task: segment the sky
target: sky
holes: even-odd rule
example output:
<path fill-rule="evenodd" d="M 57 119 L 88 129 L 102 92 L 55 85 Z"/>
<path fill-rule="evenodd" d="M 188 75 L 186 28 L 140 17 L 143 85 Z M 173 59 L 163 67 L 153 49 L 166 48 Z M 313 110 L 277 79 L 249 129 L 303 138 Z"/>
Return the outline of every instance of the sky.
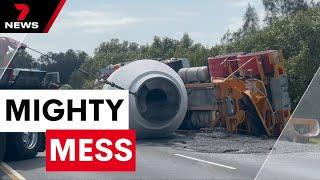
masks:
<path fill-rule="evenodd" d="M 154 36 L 167 37 L 180 39 L 185 32 L 189 34 L 195 42 L 199 42 L 207 46 L 211 46 L 220 43 L 220 39 L 227 30 L 234 31 L 241 27 L 242 23 L 243 15 L 249 2 L 255 7 L 261 21 L 264 16 L 264 9 L 262 4 L 262 0 L 133 0 L 96 0 L 92 1 L 86 0 L 67 0 L 67 2 L 56 20 L 48 34 L 26 34 L 25 43 L 29 46 L 44 52 L 64 52 L 69 49 L 82 50 L 86 52 L 90 55 L 93 55 L 94 49 L 98 47 L 100 43 L 116 38 L 142 44 L 151 43 Z M 12 34 L 8 36 L 20 38 L 25 35 L 18 35 Z M 39 55 L 29 52 L 35 56 Z"/>

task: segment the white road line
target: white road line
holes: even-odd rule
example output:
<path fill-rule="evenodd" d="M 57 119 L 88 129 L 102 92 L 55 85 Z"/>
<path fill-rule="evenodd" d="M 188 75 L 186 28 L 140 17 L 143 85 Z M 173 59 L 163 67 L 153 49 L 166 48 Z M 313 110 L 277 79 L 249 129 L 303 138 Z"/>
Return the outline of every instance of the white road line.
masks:
<path fill-rule="evenodd" d="M 236 170 L 237 168 L 221 164 L 208 161 L 195 158 L 179 154 L 175 154 L 173 155 L 181 157 L 196 161 L 199 161 L 200 162 L 209 164 L 221 167 L 233 170 Z"/>
<path fill-rule="evenodd" d="M 15 180 L 26 180 L 25 178 L 11 167 L 7 164 L 3 162 L 0 165 L 0 169 L 10 177 L 10 179 Z"/>

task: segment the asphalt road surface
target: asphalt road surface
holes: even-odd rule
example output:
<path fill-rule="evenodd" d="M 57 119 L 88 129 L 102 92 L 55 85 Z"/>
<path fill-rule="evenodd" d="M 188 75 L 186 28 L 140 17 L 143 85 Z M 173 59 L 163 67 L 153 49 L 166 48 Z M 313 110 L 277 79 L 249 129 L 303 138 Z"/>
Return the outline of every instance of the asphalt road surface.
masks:
<path fill-rule="evenodd" d="M 177 150 L 160 143 L 142 142 L 138 142 L 137 147 L 137 171 L 134 173 L 110 173 L 106 172 L 102 173 L 52 173 L 47 173 L 45 170 L 45 153 L 40 153 L 36 159 L 12 162 L 6 162 L 15 172 L 12 176 L 16 174 L 20 175 L 26 179 L 247 179 L 254 179 L 266 156 L 265 154 L 220 154 L 192 152 Z M 9 179 L 8 173 L 1 172 L 0 177 L 3 179 Z"/>
<path fill-rule="evenodd" d="M 319 169 L 320 165 L 320 152 L 303 152 L 299 153 L 275 154 L 270 155 L 266 163 L 257 177 L 257 180 L 282 179 L 299 180 L 303 179 L 306 180 L 316 180 L 320 178 L 320 173 Z"/>
<path fill-rule="evenodd" d="M 164 143 L 143 141 L 137 143 L 137 171 L 134 173 L 126 173 L 92 172 L 72 173 L 68 172 L 60 173 L 45 172 L 45 153 L 40 153 L 36 159 L 3 163 L 6 167 L 0 166 L 0 178 L 3 179 L 94 179 L 232 179 L 240 179 L 249 180 L 255 178 L 264 162 L 268 153 L 241 154 L 219 153 L 208 153 L 194 152 L 186 150 L 181 150 L 173 148 Z M 316 152 L 298 152 L 293 153 L 280 153 L 272 154 L 259 174 L 256 180 L 265 179 L 318 179 L 320 176 L 319 166 L 320 168 L 320 153 Z"/>

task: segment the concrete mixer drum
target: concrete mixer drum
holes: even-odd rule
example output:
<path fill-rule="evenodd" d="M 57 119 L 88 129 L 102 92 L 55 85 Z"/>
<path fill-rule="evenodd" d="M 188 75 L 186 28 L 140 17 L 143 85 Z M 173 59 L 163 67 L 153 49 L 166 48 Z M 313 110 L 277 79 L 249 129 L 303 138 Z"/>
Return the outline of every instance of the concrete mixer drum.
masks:
<path fill-rule="evenodd" d="M 129 100 L 130 106 L 129 114 L 130 124 L 130 129 L 135 129 L 138 138 L 147 138 L 164 137 L 168 136 L 178 129 L 184 119 L 187 108 L 188 99 L 187 98 L 187 93 L 182 80 L 174 70 L 165 64 L 154 60 L 139 60 L 126 65 L 115 71 L 107 80 L 135 93 L 135 95 L 130 94 Z M 106 84 L 103 89 L 114 89 L 114 88 Z"/>

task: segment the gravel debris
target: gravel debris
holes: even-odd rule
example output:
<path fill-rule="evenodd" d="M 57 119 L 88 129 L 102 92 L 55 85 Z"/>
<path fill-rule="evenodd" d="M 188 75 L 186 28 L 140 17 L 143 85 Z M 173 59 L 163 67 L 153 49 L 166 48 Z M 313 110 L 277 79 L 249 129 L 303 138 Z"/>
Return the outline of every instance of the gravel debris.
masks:
<path fill-rule="evenodd" d="M 224 153 L 241 154 L 264 153 L 269 152 L 275 143 L 276 139 L 267 139 L 263 137 L 257 137 L 240 134 L 232 134 L 220 129 L 212 129 L 214 130 L 198 131 L 177 131 L 176 136 L 170 139 L 168 143 L 173 148 L 181 150 L 192 151 L 207 153 Z"/>
<path fill-rule="evenodd" d="M 278 141 L 274 148 L 273 153 L 291 153 L 308 152 L 320 152 L 320 147 L 319 145 L 311 144 L 307 144 L 297 143 L 281 140 L 282 141 Z"/>
<path fill-rule="evenodd" d="M 179 130 L 172 136 L 168 138 L 163 139 L 151 140 L 144 140 L 141 142 L 156 145 L 165 145 L 175 149 L 194 152 L 209 153 L 215 153 L 238 154 L 266 154 L 270 152 L 274 145 L 277 139 L 275 138 L 258 137 L 241 134 L 235 134 L 229 133 L 224 130 L 220 128 L 215 128 L 215 129 L 196 131 L 183 131 Z M 274 149 L 273 153 L 283 153 L 306 152 L 320 152 L 320 146 L 312 144 L 303 144 L 295 143 L 287 141 L 278 141 Z"/>

